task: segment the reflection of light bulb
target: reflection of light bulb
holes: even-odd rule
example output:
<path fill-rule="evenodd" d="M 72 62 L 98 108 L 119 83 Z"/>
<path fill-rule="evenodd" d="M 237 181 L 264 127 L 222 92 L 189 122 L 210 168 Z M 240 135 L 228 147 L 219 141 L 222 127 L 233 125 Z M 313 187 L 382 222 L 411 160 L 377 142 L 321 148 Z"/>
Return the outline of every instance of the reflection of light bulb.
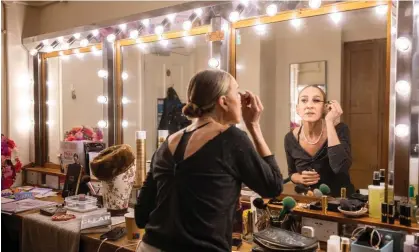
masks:
<path fill-rule="evenodd" d="M 388 6 L 386 5 L 381 5 L 379 6 L 378 6 L 375 8 L 376 12 L 376 14 L 380 15 L 384 15 L 386 14 L 388 10 Z"/>
<path fill-rule="evenodd" d="M 264 24 L 262 24 L 258 22 L 254 27 L 255 30 L 258 35 L 264 35 L 266 32 L 266 25 Z"/>
<path fill-rule="evenodd" d="M 157 27 L 156 25 L 154 32 L 155 30 L 155 34 L 159 35 L 163 34 L 164 30 L 164 27 L 162 25 L 158 25 Z"/>
<path fill-rule="evenodd" d="M 80 33 L 76 33 L 73 35 L 75 39 L 79 39 L 80 37 Z"/>
<path fill-rule="evenodd" d="M 128 127 L 128 121 L 127 120 L 123 120 L 122 123 L 122 127 L 124 128 Z"/>
<path fill-rule="evenodd" d="M 116 35 L 114 34 L 109 34 L 107 37 L 107 41 L 110 43 L 114 42 L 116 38 Z"/>
<path fill-rule="evenodd" d="M 95 38 L 98 34 L 99 36 L 99 30 L 96 29 L 92 31 L 92 34 Z"/>
<path fill-rule="evenodd" d="M 186 20 L 188 21 L 183 22 L 183 29 L 186 30 L 190 30 L 192 27 L 192 22 L 190 20 Z"/>
<path fill-rule="evenodd" d="M 69 43 L 65 43 L 61 45 L 61 48 L 64 50 L 68 50 L 70 46 Z"/>
<path fill-rule="evenodd" d="M 149 19 L 145 19 L 141 21 L 144 26 L 148 26 L 150 24 L 150 20 Z"/>
<path fill-rule="evenodd" d="M 203 13 L 203 10 L 200 8 L 195 9 L 194 11 L 198 17 L 201 17 Z"/>
<path fill-rule="evenodd" d="M 211 68 L 217 68 L 219 65 L 220 64 L 218 59 L 214 58 L 210 58 L 212 59 L 209 59 L 208 64 Z"/>
<path fill-rule="evenodd" d="M 140 42 L 137 44 L 137 47 L 141 49 L 143 51 L 145 51 L 147 48 L 147 44 Z"/>
<path fill-rule="evenodd" d="M 126 97 L 122 97 L 121 101 L 123 105 L 124 103 L 124 105 L 129 103 L 129 99 Z"/>
<path fill-rule="evenodd" d="M 165 39 L 161 40 L 159 42 L 162 46 L 166 47 L 169 43 L 169 41 Z"/>
<path fill-rule="evenodd" d="M 139 31 L 137 30 L 131 30 L 130 33 L 130 38 L 132 39 L 136 39 L 138 37 L 139 33 Z"/>
<path fill-rule="evenodd" d="M 80 46 L 82 47 L 86 47 L 89 43 L 90 42 L 86 39 L 82 39 L 80 42 Z"/>
<path fill-rule="evenodd" d="M 191 36 L 184 36 L 183 38 L 185 42 L 189 44 L 193 42 L 193 37 Z"/>
<path fill-rule="evenodd" d="M 58 37 L 57 39 L 59 43 L 63 43 L 64 41 L 64 40 L 63 36 Z"/>
<path fill-rule="evenodd" d="M 399 137 L 405 137 L 409 135 L 409 126 L 404 124 L 398 124 L 395 128 L 395 135 Z"/>
<path fill-rule="evenodd" d="M 100 78 L 104 78 L 108 77 L 108 72 L 105 70 L 102 69 L 98 71 L 98 75 Z"/>
<path fill-rule="evenodd" d="M 234 12 L 231 12 L 229 16 L 229 20 L 233 23 L 238 21 L 240 17 L 240 13 L 236 11 L 232 11 Z"/>
<path fill-rule="evenodd" d="M 34 56 L 39 52 L 35 49 L 31 49 L 30 52 L 31 55 Z"/>
<path fill-rule="evenodd" d="M 396 35 L 397 33 L 397 28 L 393 26 L 391 28 L 391 33 L 392 35 Z"/>
<path fill-rule="evenodd" d="M 172 22 L 175 20 L 176 14 L 171 14 L 167 15 L 167 17 L 171 23 Z"/>
<path fill-rule="evenodd" d="M 299 28 L 301 24 L 301 19 L 299 18 L 294 18 L 291 20 L 291 24 L 296 28 Z"/>
<path fill-rule="evenodd" d="M 59 56 L 64 56 L 64 52 L 62 51 L 60 51 L 59 54 Z"/>
<path fill-rule="evenodd" d="M 51 120 L 49 120 L 45 123 L 49 126 L 52 126 L 53 125 L 53 121 Z"/>
<path fill-rule="evenodd" d="M 48 54 L 49 53 L 53 51 L 53 47 L 49 45 L 47 46 L 45 46 L 45 50 Z"/>
<path fill-rule="evenodd" d="M 127 80 L 128 78 L 128 73 L 124 71 L 123 71 L 121 75 L 121 76 L 123 80 Z"/>
<path fill-rule="evenodd" d="M 395 45 L 396 43 L 396 48 L 400 51 L 404 52 L 410 49 L 411 45 L 411 43 L 409 39 L 405 37 L 399 37 L 399 39 L 398 37 L 396 41 Z"/>
<path fill-rule="evenodd" d="M 108 125 L 106 121 L 104 120 L 100 120 L 97 124 L 99 128 L 107 128 Z"/>
<path fill-rule="evenodd" d="M 309 4 L 310 8 L 314 9 L 318 9 L 321 5 L 321 2 L 323 1 L 319 0 L 309 0 Z"/>
<path fill-rule="evenodd" d="M 266 13 L 268 16 L 272 16 L 276 15 L 277 11 L 277 5 L 275 4 L 271 4 L 267 6 L 266 9 Z"/>
<path fill-rule="evenodd" d="M 119 28 L 124 31 L 126 29 L 127 25 L 125 24 L 121 24 L 120 23 Z"/>
<path fill-rule="evenodd" d="M 42 42 L 44 46 L 49 45 L 49 40 L 47 39 L 43 40 Z"/>
<path fill-rule="evenodd" d="M 341 12 L 336 12 L 338 11 L 334 12 L 330 14 L 329 15 L 329 16 L 335 24 L 338 24 L 340 21 L 342 16 Z"/>
<path fill-rule="evenodd" d="M 409 95 L 410 91 L 411 91 L 411 87 L 409 83 L 409 82 L 402 80 L 398 81 L 397 81 L 395 85 L 395 89 L 398 94 L 405 96 Z"/>
<path fill-rule="evenodd" d="M 101 104 L 106 104 L 108 101 L 107 97 L 102 95 L 101 95 L 97 97 L 97 102 Z"/>

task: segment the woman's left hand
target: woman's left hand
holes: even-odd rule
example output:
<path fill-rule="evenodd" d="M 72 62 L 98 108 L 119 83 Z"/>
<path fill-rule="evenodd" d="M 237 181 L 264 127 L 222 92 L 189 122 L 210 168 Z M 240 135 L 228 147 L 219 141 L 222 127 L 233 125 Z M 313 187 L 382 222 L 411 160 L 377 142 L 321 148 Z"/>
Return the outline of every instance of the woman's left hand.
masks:
<path fill-rule="evenodd" d="M 339 121 L 340 117 L 343 113 L 342 109 L 340 105 L 336 100 L 332 100 L 330 104 L 328 104 L 328 110 L 327 114 L 325 118 L 326 122 L 332 122 L 334 123 Z"/>

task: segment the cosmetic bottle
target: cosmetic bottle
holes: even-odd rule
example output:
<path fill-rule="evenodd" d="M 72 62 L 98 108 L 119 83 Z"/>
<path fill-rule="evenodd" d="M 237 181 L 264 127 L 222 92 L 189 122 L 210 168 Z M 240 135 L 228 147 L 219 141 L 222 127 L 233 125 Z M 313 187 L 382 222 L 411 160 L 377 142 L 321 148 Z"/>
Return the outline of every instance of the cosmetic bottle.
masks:
<path fill-rule="evenodd" d="M 384 202 L 385 192 L 385 188 L 382 186 L 380 186 L 380 172 L 376 171 L 373 174 L 373 185 L 369 185 L 368 188 L 368 193 L 369 211 L 369 215 L 372 219 L 373 218 L 381 219 L 381 203 Z"/>
<path fill-rule="evenodd" d="M 341 241 L 341 252 L 350 252 L 350 239 L 348 238 L 342 238 Z"/>
<path fill-rule="evenodd" d="M 400 226 L 401 225 L 406 225 L 406 218 L 405 214 L 406 210 L 406 206 L 404 204 L 400 204 L 399 217 Z"/>
<path fill-rule="evenodd" d="M 412 235 L 406 235 L 405 237 L 405 241 L 403 247 L 403 252 L 412 252 L 412 247 L 414 244 L 414 236 Z"/>
<path fill-rule="evenodd" d="M 381 169 L 379 170 L 380 176 L 380 186 L 385 186 L 385 169 Z"/>
<path fill-rule="evenodd" d="M 381 205 L 381 222 L 383 223 L 387 223 L 388 215 L 388 207 L 387 203 L 383 202 Z"/>
<path fill-rule="evenodd" d="M 411 220 L 412 220 L 411 216 L 412 210 L 411 211 L 412 207 L 410 205 L 406 205 L 405 210 L 405 225 L 407 226 L 411 226 Z"/>
<path fill-rule="evenodd" d="M 390 202 L 394 201 L 394 172 L 392 171 L 389 172 L 388 185 L 387 192 L 388 202 Z M 397 215 L 396 216 L 397 218 Z"/>
<path fill-rule="evenodd" d="M 394 224 L 395 218 L 396 209 L 394 204 L 392 203 L 391 202 L 388 206 L 388 223 L 390 224 Z"/>
<path fill-rule="evenodd" d="M 334 252 L 340 252 L 340 238 L 339 240 L 337 239 L 329 238 L 329 240 L 327 242 L 327 251 Z"/>

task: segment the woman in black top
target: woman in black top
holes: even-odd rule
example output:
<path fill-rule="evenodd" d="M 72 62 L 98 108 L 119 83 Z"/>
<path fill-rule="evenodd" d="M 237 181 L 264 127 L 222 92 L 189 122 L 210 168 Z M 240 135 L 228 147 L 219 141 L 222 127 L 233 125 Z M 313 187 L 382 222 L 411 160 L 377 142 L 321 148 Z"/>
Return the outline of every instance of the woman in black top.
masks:
<path fill-rule="evenodd" d="M 352 194 L 355 190 L 350 178 L 349 171 L 352 162 L 349 129 L 344 123 L 339 123 L 340 116 L 343 112 L 338 102 L 334 100 L 330 102 L 326 102 L 326 95 L 322 89 L 314 85 L 306 87 L 300 91 L 298 99 L 297 112 L 302 119 L 302 125 L 294 129 L 285 136 L 284 142 L 288 165 L 289 176 L 294 183 L 304 185 L 312 189 L 317 188 L 323 183 L 329 186 L 331 190 L 331 196 L 340 196 L 340 189 L 344 186 L 347 190 L 347 195 Z"/>
<path fill-rule="evenodd" d="M 196 119 L 192 125 L 170 136 L 153 155 L 150 170 L 139 195 L 135 209 L 135 218 L 138 226 L 146 231 L 138 251 L 197 251 L 201 252 L 212 251 L 226 252 L 231 250 L 233 216 L 236 203 L 239 198 L 242 182 L 263 197 L 276 197 L 282 192 L 282 177 L 276 162 L 263 137 L 259 124 L 259 119 L 263 106 L 258 97 L 249 92 L 239 94 L 237 81 L 229 74 L 220 70 L 205 70 L 195 75 L 190 82 L 187 95 L 188 102 L 183 111 L 186 116 Z M 256 146 L 256 150 L 246 133 L 231 125 L 239 123 L 242 116 Z"/>

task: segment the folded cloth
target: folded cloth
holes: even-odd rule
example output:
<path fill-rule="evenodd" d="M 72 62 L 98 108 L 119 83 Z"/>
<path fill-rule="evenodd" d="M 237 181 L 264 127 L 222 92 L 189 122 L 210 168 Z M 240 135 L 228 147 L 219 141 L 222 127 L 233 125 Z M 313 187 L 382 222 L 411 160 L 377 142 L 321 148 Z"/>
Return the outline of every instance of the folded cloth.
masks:
<path fill-rule="evenodd" d="M 358 211 L 363 207 L 365 206 L 365 203 L 359 200 L 355 199 L 341 199 L 340 204 L 341 209 L 345 211 Z"/>

